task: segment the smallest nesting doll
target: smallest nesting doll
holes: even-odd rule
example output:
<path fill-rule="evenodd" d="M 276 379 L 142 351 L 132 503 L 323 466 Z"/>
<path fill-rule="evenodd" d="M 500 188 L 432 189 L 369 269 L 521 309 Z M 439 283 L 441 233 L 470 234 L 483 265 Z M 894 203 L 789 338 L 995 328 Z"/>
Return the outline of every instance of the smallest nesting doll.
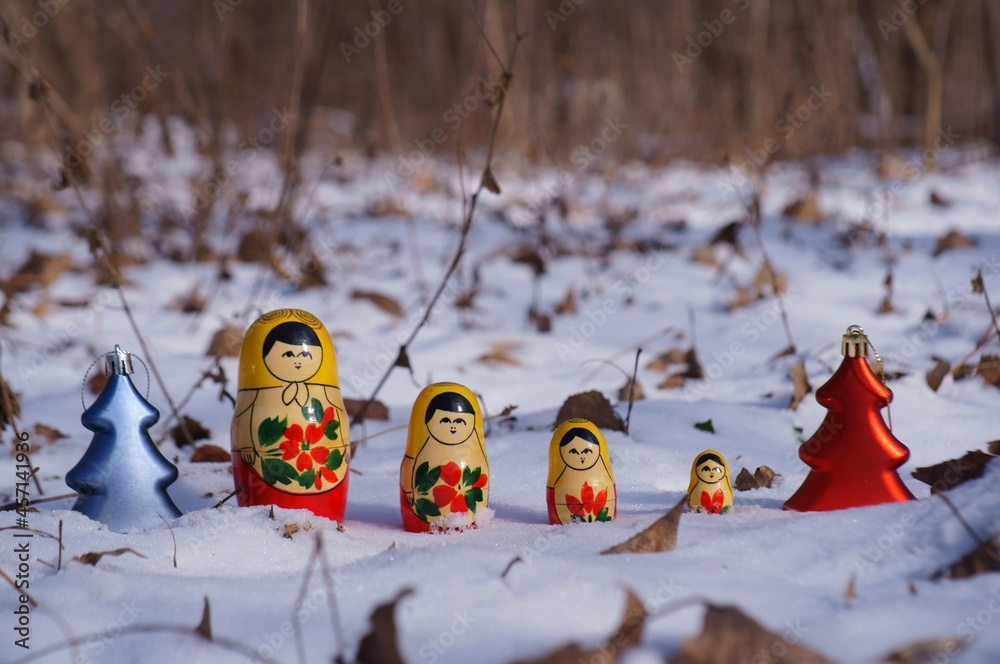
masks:
<path fill-rule="evenodd" d="M 554 432 L 550 444 L 549 467 L 546 496 L 550 524 L 565 524 L 576 522 L 610 521 L 616 516 L 617 493 L 606 441 L 600 430 L 590 420 L 574 418 L 562 422 Z"/>
<path fill-rule="evenodd" d="M 709 449 L 699 454 L 692 465 L 690 482 L 687 494 L 689 510 L 699 512 L 703 511 L 713 514 L 723 514 L 729 511 L 733 504 L 733 494 L 730 482 L 728 467 L 725 459 L 719 452 Z"/>
<path fill-rule="evenodd" d="M 400 501 L 403 526 L 409 532 L 429 532 L 432 527 L 436 530 L 456 530 L 476 526 L 480 510 L 488 506 L 490 474 L 483 438 L 483 422 L 477 398 L 469 388 L 456 383 L 442 382 L 427 386 L 419 394 L 412 409 L 405 453 L 400 472 Z"/>

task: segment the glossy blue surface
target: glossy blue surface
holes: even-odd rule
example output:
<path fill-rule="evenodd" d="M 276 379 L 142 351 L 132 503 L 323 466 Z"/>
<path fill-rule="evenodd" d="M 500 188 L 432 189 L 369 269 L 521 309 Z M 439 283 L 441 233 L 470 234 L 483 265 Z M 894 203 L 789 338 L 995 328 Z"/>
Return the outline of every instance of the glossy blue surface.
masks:
<path fill-rule="evenodd" d="M 112 530 L 122 532 L 137 529 L 148 529 L 162 524 L 161 516 L 168 521 L 182 514 L 167 492 L 167 487 L 178 478 L 178 469 L 160 453 L 148 434 L 148 429 L 159 420 L 159 412 L 140 395 L 128 374 L 130 362 L 119 362 L 117 366 L 109 368 L 112 372 L 105 387 L 93 405 L 83 413 L 82 424 L 95 434 L 81 461 L 66 475 L 66 483 L 79 494 L 73 509 L 105 524 Z"/>

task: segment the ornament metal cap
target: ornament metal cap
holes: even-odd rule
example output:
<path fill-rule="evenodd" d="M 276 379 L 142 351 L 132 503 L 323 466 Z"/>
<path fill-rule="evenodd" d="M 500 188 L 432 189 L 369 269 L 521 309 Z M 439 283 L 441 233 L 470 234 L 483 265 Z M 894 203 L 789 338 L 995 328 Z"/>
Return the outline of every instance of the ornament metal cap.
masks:
<path fill-rule="evenodd" d="M 842 339 L 842 355 L 846 357 L 867 357 L 869 345 L 868 339 L 862 327 L 857 325 L 852 325 L 848 327 Z"/>
<path fill-rule="evenodd" d="M 130 375 L 134 373 L 131 355 L 132 354 L 122 350 L 117 343 L 113 352 L 106 354 L 105 367 L 105 372 L 107 376 L 116 375 Z"/>

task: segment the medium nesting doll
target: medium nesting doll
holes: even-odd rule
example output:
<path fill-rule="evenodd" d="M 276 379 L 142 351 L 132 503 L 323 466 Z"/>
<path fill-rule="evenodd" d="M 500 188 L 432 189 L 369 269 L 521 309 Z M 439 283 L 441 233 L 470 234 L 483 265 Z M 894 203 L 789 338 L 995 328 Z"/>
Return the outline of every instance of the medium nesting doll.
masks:
<path fill-rule="evenodd" d="M 280 309 L 262 315 L 247 330 L 241 347 L 237 399 L 231 430 L 232 459 L 235 485 L 244 489 L 238 494 L 238 503 L 243 506 L 271 504 L 287 508 L 306 508 L 318 515 L 339 521 L 343 519 L 348 487 L 349 449 L 349 427 L 339 387 L 335 352 L 329 335 L 319 319 L 307 312 L 296 309 Z"/>
<path fill-rule="evenodd" d="M 690 482 L 687 494 L 689 510 L 699 512 L 704 511 L 714 514 L 723 514 L 730 510 L 733 504 L 733 493 L 730 483 L 728 467 L 725 458 L 719 453 L 714 450 L 708 449 L 698 455 L 692 465 Z"/>
<path fill-rule="evenodd" d="M 405 454 L 400 471 L 400 499 L 403 527 L 410 532 L 427 532 L 431 529 L 460 529 L 477 524 L 478 510 L 488 506 L 489 470 L 483 438 L 483 421 L 476 396 L 465 386 L 455 383 L 435 383 L 424 388 L 417 397 L 411 413 Z"/>
<path fill-rule="evenodd" d="M 616 488 L 605 439 L 599 429 L 591 422 L 585 419 L 569 419 L 560 424 L 555 430 L 550 444 L 549 471 L 546 494 L 550 524 L 567 524 L 573 522 L 611 521 L 616 515 Z"/>

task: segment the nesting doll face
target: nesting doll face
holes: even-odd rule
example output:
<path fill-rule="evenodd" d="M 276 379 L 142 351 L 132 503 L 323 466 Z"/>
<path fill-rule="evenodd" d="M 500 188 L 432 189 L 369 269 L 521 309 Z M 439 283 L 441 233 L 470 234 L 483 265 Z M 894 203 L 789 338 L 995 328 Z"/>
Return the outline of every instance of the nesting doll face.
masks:
<path fill-rule="evenodd" d="M 726 477 L 726 469 L 724 463 L 710 455 L 704 455 L 696 461 L 696 468 L 695 473 L 699 480 L 708 484 L 713 484 L 719 482 Z"/>
<path fill-rule="evenodd" d="M 559 453 L 561 458 L 567 467 L 577 470 L 586 470 L 592 468 L 600 458 L 600 447 L 598 443 L 587 439 L 582 436 L 577 435 L 560 445 Z"/>
<path fill-rule="evenodd" d="M 301 382 L 312 378 L 318 371 L 322 363 L 323 353 L 320 345 L 311 345 L 304 343 L 292 344 L 277 340 L 264 356 L 264 363 L 269 372 L 278 379 L 287 382 Z"/>
<path fill-rule="evenodd" d="M 475 417 L 473 413 L 447 410 L 436 408 L 428 417 L 426 424 L 432 438 L 446 445 L 458 445 L 468 440 L 474 430 L 475 422 Z"/>

